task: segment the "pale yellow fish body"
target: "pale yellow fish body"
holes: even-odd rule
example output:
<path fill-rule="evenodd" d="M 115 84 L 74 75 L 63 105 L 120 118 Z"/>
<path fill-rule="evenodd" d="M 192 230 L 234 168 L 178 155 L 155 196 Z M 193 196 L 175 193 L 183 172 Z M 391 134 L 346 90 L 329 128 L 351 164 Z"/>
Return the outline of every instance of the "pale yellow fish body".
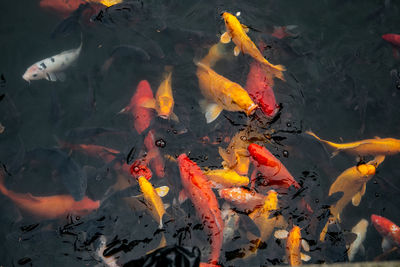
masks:
<path fill-rule="evenodd" d="M 161 228 L 163 224 L 162 223 L 162 218 L 165 213 L 165 210 L 164 205 L 160 197 L 157 192 L 152 185 L 145 177 L 142 176 L 138 178 L 139 185 L 142 193 L 143 193 L 143 197 L 153 218 L 159 223 L 159 227 Z"/>
<path fill-rule="evenodd" d="M 249 183 L 249 179 L 247 176 L 243 176 L 239 175 L 236 171 L 229 169 L 218 169 L 214 170 L 210 170 L 206 171 L 203 172 L 209 180 L 213 181 L 215 183 L 222 186 L 223 187 L 234 187 L 247 186 Z"/>
<path fill-rule="evenodd" d="M 239 51 L 252 57 L 266 68 L 266 71 L 272 74 L 278 78 L 284 80 L 283 71 L 285 71 L 285 67 L 281 65 L 274 65 L 264 58 L 262 54 L 246 33 L 245 29 L 243 26 L 235 16 L 225 11 L 222 16 L 225 22 L 226 29 L 227 33 L 221 36 L 221 41 L 225 43 L 229 41 L 229 36 L 235 44 L 235 55 L 237 55 Z"/>
<path fill-rule="evenodd" d="M 375 175 L 376 169 L 383 161 L 385 157 L 383 156 L 376 156 L 375 159 L 365 164 L 363 164 L 349 168 L 339 175 L 335 181 L 331 186 L 329 192 L 329 196 L 337 192 L 343 192 L 343 196 L 333 205 L 331 206 L 330 210 L 332 215 L 332 219 L 340 221 L 340 214 L 350 201 L 352 202 L 354 206 L 358 206 L 361 201 L 362 196 L 365 194 L 367 182 Z M 322 232 L 320 236 L 320 240 L 324 241 L 329 221 Z"/>
<path fill-rule="evenodd" d="M 357 235 L 356 239 L 354 241 L 348 248 L 347 252 L 349 260 L 349 261 L 353 261 L 354 258 L 357 253 L 363 245 L 362 244 L 364 241 L 366 236 L 368 224 L 369 224 L 367 220 L 366 219 L 362 219 L 352 228 L 351 232 Z"/>
<path fill-rule="evenodd" d="M 223 160 L 222 165 L 226 168 L 232 169 L 236 171 L 240 175 L 247 176 L 249 168 L 250 160 L 250 156 L 247 150 L 249 143 L 247 140 L 248 134 L 244 131 L 240 131 L 232 138 L 230 143 L 226 149 L 219 147 L 219 153 Z"/>
<path fill-rule="evenodd" d="M 260 236 L 257 237 L 250 233 L 248 233 L 249 240 L 257 240 L 251 248 L 246 254 L 246 257 L 253 255 L 261 244 L 261 242 L 264 242 L 268 240 L 272 234 L 275 228 L 282 228 L 286 227 L 286 223 L 284 219 L 281 215 L 276 216 L 272 216 L 272 213 L 278 209 L 278 194 L 275 190 L 270 190 L 267 195 L 264 203 L 263 207 L 258 208 L 249 214 L 249 216 L 254 222 L 257 226 L 260 232 Z"/>
<path fill-rule="evenodd" d="M 391 155 L 396 154 L 400 152 L 400 140 L 392 138 L 380 138 L 376 137 L 375 139 L 367 139 L 359 141 L 347 143 L 340 144 L 321 139 L 317 135 L 310 131 L 306 131 L 306 133 L 314 137 L 321 142 L 326 144 L 336 150 L 334 154 L 341 151 L 344 151 L 348 153 L 360 156 L 373 155 L 371 156 L 384 155 Z"/>

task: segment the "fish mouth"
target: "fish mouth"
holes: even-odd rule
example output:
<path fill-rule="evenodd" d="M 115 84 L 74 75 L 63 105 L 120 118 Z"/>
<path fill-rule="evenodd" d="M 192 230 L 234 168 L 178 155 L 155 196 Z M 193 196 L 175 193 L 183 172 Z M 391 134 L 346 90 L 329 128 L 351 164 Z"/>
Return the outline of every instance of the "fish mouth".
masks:
<path fill-rule="evenodd" d="M 169 119 L 169 116 L 164 114 L 158 116 L 162 118 L 165 119 Z"/>
<path fill-rule="evenodd" d="M 23 79 L 29 83 L 30 83 L 30 81 L 27 75 L 25 73 L 22 77 Z"/>
<path fill-rule="evenodd" d="M 248 116 L 253 114 L 258 107 L 258 105 L 254 103 L 253 104 L 249 106 L 246 112 L 246 113 Z"/>

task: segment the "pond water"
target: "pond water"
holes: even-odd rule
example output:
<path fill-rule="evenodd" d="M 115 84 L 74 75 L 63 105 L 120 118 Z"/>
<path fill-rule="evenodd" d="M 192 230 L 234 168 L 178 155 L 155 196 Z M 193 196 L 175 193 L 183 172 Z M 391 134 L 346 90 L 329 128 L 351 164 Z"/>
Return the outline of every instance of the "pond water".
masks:
<path fill-rule="evenodd" d="M 92 6 L 80 12 L 61 13 L 39 5 L 40 0 L 0 1 L 1 60 L 0 65 L 0 122 L 4 129 L 0 136 L 0 158 L 5 187 L 9 190 L 23 194 L 25 200 L 37 202 L 33 196 L 50 196 L 69 195 L 78 200 L 84 196 L 100 201 L 100 207 L 84 215 L 66 214 L 49 218 L 50 209 L 44 211 L 46 217 L 19 209 L 10 196 L 0 194 L 0 266 L 92 266 L 104 264 L 96 251 L 102 234 L 107 240 L 108 254 L 116 257 L 119 265 L 137 258 L 157 248 L 164 236 L 168 245 L 197 246 L 202 254 L 201 262 L 207 262 L 210 251 L 210 240 L 191 200 L 180 203 L 178 199 L 182 184 L 176 158 L 184 152 L 202 168 L 222 168 L 218 147 L 227 148 L 231 139 L 240 131 L 246 131 L 278 158 L 301 186 L 279 191 L 279 211 L 288 223 L 288 232 L 294 224 L 302 227 L 302 236 L 310 244 L 310 263 L 347 262 L 346 234 L 363 218 L 369 221 L 364 244 L 365 252 L 356 254 L 354 261 L 371 261 L 382 254 L 381 237 L 370 221 L 371 214 L 381 215 L 400 225 L 399 155 L 387 156 L 367 185 L 365 193 L 358 207 L 349 203 L 340 215 L 341 222 L 330 227 L 329 238 L 324 242 L 319 241 L 319 232 L 325 224 L 329 189 L 338 176 L 345 170 L 371 158 L 361 158 L 342 152 L 331 158 L 332 150 L 304 132 L 310 129 L 323 139 L 339 143 L 381 137 L 399 138 L 400 128 L 399 60 L 395 49 L 381 38 L 382 34 L 399 32 L 400 6 L 396 1 L 341 1 L 273 1 L 125 1 L 125 6 L 104 7 Z M 266 45 L 263 55 L 272 63 L 285 65 L 285 81 L 275 79 L 273 90 L 280 109 L 274 119 L 268 118 L 259 110 L 249 116 L 242 112 L 223 111 L 215 121 L 207 123 L 199 102 L 203 97 L 199 87 L 195 63 L 205 56 L 212 45 L 217 43 L 225 28 L 222 12 L 239 13 L 238 20 L 250 29 L 248 34 L 253 41 L 263 40 Z M 128 105 L 140 80 L 148 80 L 154 94 L 163 80 L 166 66 L 172 70 L 172 89 L 178 121 L 157 117 L 156 112 L 148 129 L 140 134 L 135 130 L 133 115 L 118 113 Z M 118 168 L 125 162 L 131 164 L 149 151 L 144 140 L 150 128 L 154 136 L 151 146 L 160 153 L 165 165 L 163 179 L 151 163 L 153 176 L 150 181 L 154 187 L 169 186 L 169 193 L 161 200 L 169 205 L 162 230 L 142 202 L 138 184 L 128 171 Z M 222 245 L 219 264 L 225 266 L 257 266 L 285 264 L 285 241 L 277 239 L 272 235 L 260 245 L 255 254 L 243 257 L 242 252 L 251 246 L 250 225 L 242 218 L 231 239 Z M 83 45 L 79 57 L 65 72 L 65 81 L 32 80 L 28 83 L 21 76 L 33 63 L 79 46 L 81 41 Z M 248 55 L 233 56 L 234 44 L 224 44 L 224 56 L 212 69 L 244 87 L 253 58 Z M 104 149 L 91 154 L 71 144 L 92 144 L 114 149 L 106 154 L 114 158 L 107 163 L 102 157 Z M 282 26 L 286 26 L 287 33 L 282 39 L 271 34 Z M 400 259 L 400 254 L 396 251 L 381 258 L 387 260 Z M 220 209 L 225 202 L 214 188 Z M 308 213 L 298 208 L 302 203 L 313 210 Z M 60 207 L 60 202 L 53 201 L 48 207 Z M 255 188 L 264 195 L 268 190 Z"/>

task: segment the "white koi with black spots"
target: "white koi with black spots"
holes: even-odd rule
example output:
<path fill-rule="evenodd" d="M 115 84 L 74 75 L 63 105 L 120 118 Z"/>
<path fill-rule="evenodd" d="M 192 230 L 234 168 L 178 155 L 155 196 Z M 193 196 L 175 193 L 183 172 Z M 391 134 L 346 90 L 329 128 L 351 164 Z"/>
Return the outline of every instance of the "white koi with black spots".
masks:
<path fill-rule="evenodd" d="M 72 63 L 76 61 L 80 54 L 82 47 L 82 41 L 78 48 L 64 51 L 58 54 L 37 62 L 30 66 L 23 75 L 22 78 L 27 81 L 45 79 L 51 81 L 55 81 L 59 80 L 61 81 L 65 80 L 65 74 L 62 72 L 69 67 Z"/>

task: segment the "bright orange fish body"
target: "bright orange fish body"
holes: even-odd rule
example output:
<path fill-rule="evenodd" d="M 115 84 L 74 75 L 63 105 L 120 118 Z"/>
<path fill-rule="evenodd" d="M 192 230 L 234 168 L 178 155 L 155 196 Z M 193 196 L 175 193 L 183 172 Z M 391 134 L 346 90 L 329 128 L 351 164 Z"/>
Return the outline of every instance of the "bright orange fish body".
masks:
<path fill-rule="evenodd" d="M 178 157 L 178 161 L 183 189 L 181 193 L 190 198 L 197 212 L 199 218 L 201 218 L 205 226 L 205 230 L 209 232 L 211 243 L 211 254 L 209 258 L 209 263 L 214 264 L 218 263 L 223 240 L 223 230 L 224 224 L 222 220 L 221 213 L 216 197 L 202 171 L 195 163 L 188 158 L 186 154 L 182 154 Z"/>
<path fill-rule="evenodd" d="M 281 187 L 288 188 L 292 185 L 299 190 L 300 186 L 296 181 L 283 164 L 270 152 L 264 147 L 262 147 L 254 143 L 253 143 L 248 146 L 248 150 L 250 154 L 256 168 L 260 171 L 267 181 L 269 185 L 277 185 Z M 254 185 L 254 179 L 251 184 Z"/>
<path fill-rule="evenodd" d="M 228 43 L 232 39 L 236 46 L 234 51 L 237 56 L 240 51 L 251 56 L 252 57 L 264 66 L 267 72 L 272 74 L 278 78 L 284 80 L 283 73 L 281 72 L 285 71 L 285 67 L 281 65 L 274 65 L 264 58 L 262 54 L 246 33 L 244 28 L 242 24 L 238 20 L 235 16 L 227 12 L 223 12 L 222 16 L 225 22 L 226 30 L 227 32 L 221 36 L 221 42 Z"/>
<path fill-rule="evenodd" d="M 292 266 L 298 266 L 302 264 L 301 257 L 301 229 L 297 226 L 293 226 L 292 230 L 289 233 L 286 244 L 286 252 L 289 264 Z"/>
<path fill-rule="evenodd" d="M 21 209 L 31 214 L 36 217 L 46 219 L 53 219 L 65 217 L 70 214 L 82 216 L 87 214 L 94 210 L 98 209 L 100 205 L 100 200 L 95 201 L 85 196 L 81 201 L 75 201 L 73 197 L 69 195 L 59 195 L 39 197 L 40 196 L 34 196 L 29 193 L 24 194 L 22 193 L 16 193 L 6 188 L 4 184 L 4 174 L 0 174 L 0 192 L 9 198 Z"/>

